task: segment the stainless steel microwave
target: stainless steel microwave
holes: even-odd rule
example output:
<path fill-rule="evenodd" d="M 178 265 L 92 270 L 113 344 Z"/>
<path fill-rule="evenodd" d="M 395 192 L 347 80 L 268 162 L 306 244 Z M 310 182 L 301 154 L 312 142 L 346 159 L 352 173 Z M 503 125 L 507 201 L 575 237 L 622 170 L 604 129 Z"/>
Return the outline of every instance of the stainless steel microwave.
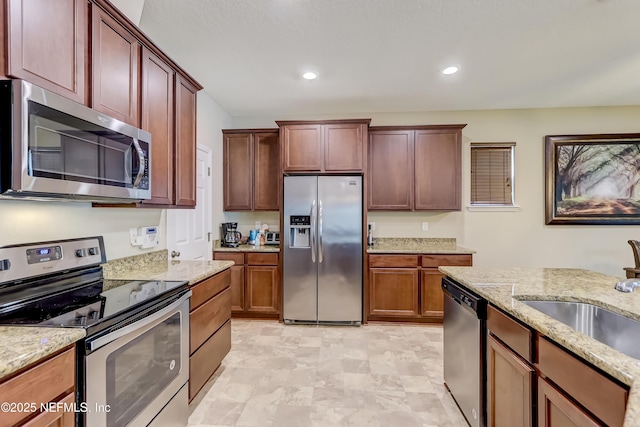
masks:
<path fill-rule="evenodd" d="M 131 201 L 149 199 L 151 195 L 151 173 L 149 169 L 151 152 L 151 134 L 128 124 L 102 114 L 92 109 L 22 80 L 0 80 L 0 196 L 38 198 L 64 198 L 81 200 L 108 201 L 122 200 Z"/>

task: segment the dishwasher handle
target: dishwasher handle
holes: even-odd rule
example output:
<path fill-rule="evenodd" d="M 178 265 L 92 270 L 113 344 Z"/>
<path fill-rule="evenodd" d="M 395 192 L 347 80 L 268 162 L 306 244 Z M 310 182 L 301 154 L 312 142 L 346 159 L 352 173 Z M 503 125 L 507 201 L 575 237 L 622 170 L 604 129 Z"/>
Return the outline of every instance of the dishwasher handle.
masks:
<path fill-rule="evenodd" d="M 443 278 L 442 285 L 443 292 L 464 308 L 476 314 L 479 319 L 486 319 L 486 311 L 487 301 L 481 297 L 472 293 L 458 285 L 454 282 L 447 278 Z"/>

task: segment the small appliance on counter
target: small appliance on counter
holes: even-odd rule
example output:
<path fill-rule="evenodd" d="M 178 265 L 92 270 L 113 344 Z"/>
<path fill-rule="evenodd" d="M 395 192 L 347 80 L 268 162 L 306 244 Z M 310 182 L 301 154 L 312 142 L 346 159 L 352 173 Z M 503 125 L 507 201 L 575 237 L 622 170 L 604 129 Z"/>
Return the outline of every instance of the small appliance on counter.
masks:
<path fill-rule="evenodd" d="M 279 245 L 280 243 L 280 233 L 278 232 L 266 232 L 265 235 L 265 245 Z"/>
<path fill-rule="evenodd" d="M 237 222 L 221 223 L 222 233 L 221 245 L 225 247 L 230 247 L 234 248 L 239 246 L 240 241 L 242 234 L 237 231 Z"/>

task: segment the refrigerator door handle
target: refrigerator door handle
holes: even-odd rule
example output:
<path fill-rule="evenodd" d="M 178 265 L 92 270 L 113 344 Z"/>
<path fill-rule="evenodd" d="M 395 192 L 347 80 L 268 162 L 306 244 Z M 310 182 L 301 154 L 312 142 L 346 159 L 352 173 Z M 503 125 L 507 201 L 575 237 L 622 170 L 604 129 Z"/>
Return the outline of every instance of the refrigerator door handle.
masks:
<path fill-rule="evenodd" d="M 319 242 L 318 247 L 318 263 L 323 263 L 323 209 L 322 202 L 320 199 L 318 202 L 318 238 Z"/>
<path fill-rule="evenodd" d="M 311 243 L 311 259 L 313 263 L 315 263 L 316 253 L 315 255 L 316 245 L 316 224 L 317 220 L 316 215 L 316 200 L 314 199 L 312 203 L 311 210 L 311 227 L 310 231 Z"/>

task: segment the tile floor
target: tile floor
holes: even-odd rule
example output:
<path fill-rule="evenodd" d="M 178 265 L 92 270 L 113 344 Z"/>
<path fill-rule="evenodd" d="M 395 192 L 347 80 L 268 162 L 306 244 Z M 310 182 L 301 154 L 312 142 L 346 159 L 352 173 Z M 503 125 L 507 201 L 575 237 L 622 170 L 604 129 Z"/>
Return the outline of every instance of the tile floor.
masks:
<path fill-rule="evenodd" d="M 364 427 L 467 426 L 465 421 L 443 384 L 442 343 L 442 326 L 373 324 L 358 327 L 284 325 L 277 322 L 233 319 L 232 324 L 232 348 L 218 370 L 190 406 L 189 426 L 304 427 L 360 426 Z"/>

